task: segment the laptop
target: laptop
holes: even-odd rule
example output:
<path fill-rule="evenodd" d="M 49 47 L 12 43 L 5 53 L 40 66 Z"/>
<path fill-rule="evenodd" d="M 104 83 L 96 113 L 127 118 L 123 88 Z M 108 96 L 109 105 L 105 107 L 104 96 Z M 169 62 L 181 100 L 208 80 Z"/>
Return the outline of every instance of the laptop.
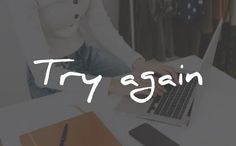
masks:
<path fill-rule="evenodd" d="M 116 111 L 124 113 L 130 113 L 140 118 L 156 121 L 162 122 L 168 124 L 180 126 L 187 126 L 189 125 L 192 113 L 199 102 L 201 95 L 205 90 L 205 86 L 198 85 L 198 81 L 195 77 L 190 83 L 184 82 L 183 85 L 174 87 L 172 86 L 166 86 L 167 92 L 162 96 L 153 97 L 151 100 L 143 104 L 140 104 L 135 102 L 129 98 L 123 98 L 116 108 Z M 213 63 L 218 43 L 220 36 L 223 23 L 221 19 L 216 29 L 208 47 L 205 54 L 201 64 L 200 70 L 199 71 L 203 77 L 203 82 L 207 82 L 208 75 L 211 67 Z"/>

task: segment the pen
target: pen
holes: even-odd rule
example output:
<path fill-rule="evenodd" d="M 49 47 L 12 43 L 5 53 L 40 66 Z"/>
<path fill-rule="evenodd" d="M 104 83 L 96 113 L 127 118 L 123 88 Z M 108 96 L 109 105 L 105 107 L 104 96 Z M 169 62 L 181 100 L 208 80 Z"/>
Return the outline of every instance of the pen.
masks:
<path fill-rule="evenodd" d="M 64 142 L 65 143 L 68 131 L 68 124 L 66 123 L 64 127 L 60 141 L 60 142 L 59 146 L 64 146 Z"/>

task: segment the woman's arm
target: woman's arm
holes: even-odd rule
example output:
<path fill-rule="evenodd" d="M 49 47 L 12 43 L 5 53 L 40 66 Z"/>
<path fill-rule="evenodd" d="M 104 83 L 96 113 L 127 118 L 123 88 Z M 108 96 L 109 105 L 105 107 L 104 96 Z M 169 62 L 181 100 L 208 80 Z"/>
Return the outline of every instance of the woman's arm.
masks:
<path fill-rule="evenodd" d="M 54 67 L 51 69 L 49 81 L 47 86 L 43 85 L 46 72 L 48 64 L 43 64 L 37 65 L 33 64 L 33 60 L 53 59 L 50 54 L 50 49 L 46 41 L 40 22 L 38 10 L 38 6 L 35 0 L 9 0 L 9 6 L 15 21 L 15 26 L 17 35 L 21 48 L 24 52 L 28 66 L 32 72 L 35 79 L 37 85 L 41 87 L 46 87 L 54 89 L 71 91 L 82 94 L 83 93 L 89 93 L 91 86 L 86 85 L 82 82 L 81 78 L 69 78 L 64 86 L 60 86 L 59 82 L 60 80 L 60 76 L 70 71 L 59 67 Z M 95 93 L 99 94 L 106 94 L 105 90 L 108 90 L 109 79 L 103 79 L 99 86 L 98 90 L 102 90 Z"/>
<path fill-rule="evenodd" d="M 147 61 L 139 54 L 132 49 L 130 47 L 123 39 L 119 34 L 118 32 L 113 26 L 109 18 L 106 13 L 102 3 L 101 0 L 91 0 L 91 3 L 86 17 L 88 25 L 90 29 L 92 34 L 106 49 L 110 51 L 124 61 L 129 67 L 133 69 L 133 73 L 135 74 L 140 73 L 140 74 L 145 71 L 149 71 L 149 70 L 153 71 L 157 74 L 161 75 L 170 74 L 174 77 L 175 81 L 177 81 L 177 75 L 176 71 L 169 67 L 165 66 L 158 62 Z M 112 83 L 111 90 L 115 90 L 121 92 L 127 93 L 125 88 L 124 88 L 119 84 L 119 80 L 117 81 L 113 81 Z M 162 86 L 158 85 L 156 90 L 158 93 L 156 94 L 162 94 L 165 90 Z M 119 89 L 121 90 L 116 90 Z"/>
<path fill-rule="evenodd" d="M 132 49 L 124 40 L 119 34 L 118 32 L 114 27 L 106 13 L 101 0 L 90 0 L 90 6 L 85 18 L 89 27 L 91 33 L 95 38 L 98 42 L 99 42 L 109 51 L 121 59 L 131 68 L 134 62 L 138 59 L 143 57 Z"/>

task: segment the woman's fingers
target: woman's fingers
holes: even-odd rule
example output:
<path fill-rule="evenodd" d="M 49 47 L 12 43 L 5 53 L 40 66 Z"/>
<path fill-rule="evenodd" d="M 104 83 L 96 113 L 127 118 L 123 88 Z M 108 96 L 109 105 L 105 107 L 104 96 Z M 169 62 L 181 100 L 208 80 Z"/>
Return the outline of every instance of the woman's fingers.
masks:
<path fill-rule="evenodd" d="M 164 94 L 164 92 L 162 90 L 158 89 L 157 88 L 154 92 L 152 97 L 155 98 L 153 97 L 159 96 L 163 96 Z M 147 97 L 150 93 L 152 91 L 148 90 L 146 90 L 139 93 L 140 94 Z M 143 96 L 143 98 L 144 98 L 144 97 Z"/>
<path fill-rule="evenodd" d="M 159 67 L 155 67 L 154 69 L 153 67 L 153 71 L 156 72 L 154 73 L 160 76 L 169 74 L 170 73 L 166 70 Z"/>
<path fill-rule="evenodd" d="M 176 84 L 180 83 L 178 81 L 179 76 L 178 78 L 178 74 L 177 71 L 173 68 L 165 66 L 163 67 L 159 67 L 159 71 L 156 73 L 160 76 L 167 75 L 171 75 L 173 79 L 173 80 Z"/>
<path fill-rule="evenodd" d="M 159 96 L 163 96 L 166 92 L 167 93 L 166 89 L 164 88 L 162 87 L 164 86 L 157 85 L 155 88 L 155 90 L 153 94 L 153 97 Z M 146 90 L 141 92 L 143 93 L 141 94 L 147 95 L 151 94 L 151 90 Z"/>
<path fill-rule="evenodd" d="M 163 96 L 164 94 L 164 92 L 160 90 L 156 90 L 156 94 L 155 92 L 156 95 L 153 97 L 159 96 Z"/>
<path fill-rule="evenodd" d="M 158 82 L 158 77 L 154 76 L 155 81 L 155 85 L 154 94 L 153 96 L 157 96 L 157 95 L 159 96 L 163 96 L 167 91 L 164 86 L 161 86 Z M 144 80 L 140 78 L 138 78 L 139 87 L 133 87 L 134 89 L 146 87 L 151 87 L 151 84 L 150 80 Z M 138 94 L 146 95 L 149 96 L 147 95 L 151 94 L 151 90 L 146 90 L 142 91 Z"/>
<path fill-rule="evenodd" d="M 173 78 L 173 80 L 176 81 L 174 82 L 178 84 L 178 74 L 176 70 L 174 68 L 170 67 L 165 67 L 165 69 L 168 73 L 169 71 L 169 73 Z"/>
<path fill-rule="evenodd" d="M 157 91 L 161 91 L 163 93 L 167 93 L 167 91 L 164 86 L 159 85 L 161 84 L 156 84 L 156 89 Z"/>

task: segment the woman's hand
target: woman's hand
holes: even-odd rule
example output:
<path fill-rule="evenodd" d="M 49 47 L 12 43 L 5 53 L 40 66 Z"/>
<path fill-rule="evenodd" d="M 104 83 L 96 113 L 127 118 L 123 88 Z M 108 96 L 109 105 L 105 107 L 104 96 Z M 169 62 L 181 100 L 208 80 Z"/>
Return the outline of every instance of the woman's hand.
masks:
<path fill-rule="evenodd" d="M 151 71 L 155 72 L 156 88 L 155 90 L 157 91 L 156 94 L 162 96 L 166 91 L 166 89 L 158 83 L 158 80 L 160 76 L 167 75 L 171 75 L 173 78 L 175 83 L 178 84 L 178 75 L 176 71 L 176 70 L 171 67 L 164 65 L 156 60 L 155 59 L 148 61 L 143 60 L 145 59 L 139 59 L 135 61 L 133 65 L 133 70 L 136 72 L 141 72 Z"/>
<path fill-rule="evenodd" d="M 114 79 L 111 81 L 110 88 L 109 92 L 113 94 L 124 95 L 124 96 L 129 95 L 132 90 L 139 88 L 139 89 L 145 87 L 150 87 L 151 85 L 151 84 L 150 80 L 145 80 L 141 78 L 141 72 L 137 72 L 133 71 L 135 72 L 129 73 L 134 76 L 134 81 L 139 85 L 138 87 L 131 84 L 125 86 L 121 84 L 121 79 Z M 154 96 L 158 96 L 156 95 L 162 96 L 166 91 L 163 87 L 155 85 L 156 89 L 155 89 L 153 97 Z M 138 93 L 140 94 L 138 95 L 148 95 L 150 94 L 150 90 L 146 90 Z"/>
<path fill-rule="evenodd" d="M 155 59 L 148 61 L 143 60 L 145 59 L 139 59 L 135 61 L 133 65 L 133 70 L 137 70 L 141 72 L 150 71 L 154 71 L 157 77 L 160 76 L 167 75 L 171 75 L 173 77 L 174 81 L 178 83 L 178 75 L 176 71 L 176 70 L 171 67 L 164 65 L 156 60 Z"/>
<path fill-rule="evenodd" d="M 137 87 L 133 85 L 124 86 L 120 83 L 120 79 L 114 79 L 111 81 L 110 92 L 111 93 L 122 95 L 129 95 L 132 90 L 139 88 L 145 87 L 149 87 L 150 85 L 150 81 L 146 80 L 145 80 L 140 77 L 142 73 L 147 71 L 151 71 L 155 72 L 155 76 L 154 77 L 156 81 L 154 96 L 158 95 L 161 96 L 168 91 L 162 86 L 158 84 L 158 77 L 163 75 L 167 75 L 168 74 L 173 76 L 175 82 L 178 83 L 178 77 L 177 73 L 173 68 L 166 66 L 155 60 L 147 61 L 147 62 L 141 59 L 136 61 L 135 62 L 133 65 L 133 71 L 129 74 L 131 74 L 134 76 L 135 80 L 139 85 L 139 87 Z M 149 91 L 143 91 L 141 94 L 147 95 L 151 92 Z"/>

